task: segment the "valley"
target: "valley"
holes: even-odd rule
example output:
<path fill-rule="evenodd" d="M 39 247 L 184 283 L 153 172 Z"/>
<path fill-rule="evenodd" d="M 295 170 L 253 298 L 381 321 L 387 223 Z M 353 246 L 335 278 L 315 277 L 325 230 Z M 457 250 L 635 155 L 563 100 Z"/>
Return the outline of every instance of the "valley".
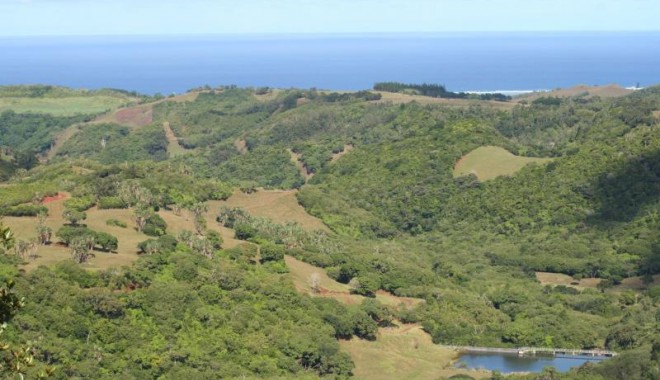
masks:
<path fill-rule="evenodd" d="M 7 337 L 15 341 L 36 340 L 35 358 L 45 366 L 58 366 L 55 378 L 88 377 L 100 369 L 110 378 L 335 378 L 384 379 L 493 378 L 497 374 L 453 367 L 459 353 L 446 346 L 556 347 L 611 350 L 621 354 L 612 360 L 567 371 L 559 379 L 613 379 L 610 374 L 634 361 L 636 373 L 653 372 L 658 332 L 659 283 L 660 131 L 655 113 L 660 107 L 660 91 L 656 86 L 635 92 L 581 87 L 513 100 L 443 99 L 403 93 L 255 89 L 228 87 L 198 89 L 164 99 L 120 92 L 85 93 L 59 88 L 0 88 L 10 112 L 1 113 L 0 222 L 15 234 L 0 256 L 0 278 L 16 282 L 16 292 L 29 301 L 10 323 Z M 20 97 L 34 92 L 58 110 Z M 511 374 L 510 379 L 531 379 L 535 375 Z M 45 244 L 37 244 L 47 231 L 51 233 Z"/>

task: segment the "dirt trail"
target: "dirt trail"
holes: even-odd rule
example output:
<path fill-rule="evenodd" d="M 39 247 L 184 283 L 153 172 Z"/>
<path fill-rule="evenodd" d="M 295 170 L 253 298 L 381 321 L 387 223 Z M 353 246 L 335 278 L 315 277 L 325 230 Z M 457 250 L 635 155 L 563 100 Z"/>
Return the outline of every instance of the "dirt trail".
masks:
<path fill-rule="evenodd" d="M 44 154 L 44 161 L 49 161 L 54 158 L 61 147 L 71 138 L 80 131 L 80 128 L 86 124 L 84 123 L 82 124 L 76 124 L 72 125 L 64 130 L 56 136 L 50 150 Z"/>
<path fill-rule="evenodd" d="M 234 141 L 234 145 L 239 153 L 242 155 L 248 153 L 248 150 L 246 141 L 243 139 L 238 139 Z"/>
<path fill-rule="evenodd" d="M 166 137 L 168 141 L 168 146 L 167 150 L 170 156 L 170 157 L 174 157 L 182 155 L 187 153 L 187 149 L 186 149 L 180 145 L 178 137 L 174 133 L 171 127 L 169 122 L 163 122 L 163 128 L 165 132 Z"/>
<path fill-rule="evenodd" d="M 348 153 L 355 148 L 354 147 L 352 144 L 346 144 L 341 152 L 334 154 L 333 155 L 330 162 L 333 163 L 335 162 Z"/>
<path fill-rule="evenodd" d="M 298 153 L 293 152 L 291 149 L 287 149 L 291 157 L 291 161 L 295 164 L 299 171 L 301 175 L 305 180 L 305 184 L 306 183 L 314 176 L 314 173 L 310 172 L 302 161 L 301 162 L 302 155 Z"/>

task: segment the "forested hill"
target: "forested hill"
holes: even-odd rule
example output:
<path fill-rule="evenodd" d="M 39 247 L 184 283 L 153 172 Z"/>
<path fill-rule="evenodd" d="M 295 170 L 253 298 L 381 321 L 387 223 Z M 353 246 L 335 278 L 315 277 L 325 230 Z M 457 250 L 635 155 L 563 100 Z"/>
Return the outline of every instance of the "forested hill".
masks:
<path fill-rule="evenodd" d="M 118 102 L 106 112 L 52 112 L 32 101 L 41 94 L 9 92 L 31 111 L 0 113 L 1 149 L 0 183 L 0 214 L 19 237 L 53 235 L 34 260 L 24 251 L 6 249 L 0 276 L 16 280 L 15 290 L 29 301 L 9 322 L 6 338 L 14 344 L 33 341 L 38 362 L 58 367 L 55 378 L 350 377 L 357 359 L 340 350 L 337 339 L 378 339 L 378 329 L 393 323 L 418 323 L 438 344 L 513 347 L 607 348 L 622 353 L 616 359 L 556 376 L 568 379 L 651 379 L 659 373 L 660 257 L 660 86 L 621 97 L 542 97 L 532 101 L 510 100 L 505 108 L 487 100 L 430 98 L 422 104 L 404 98 L 388 100 L 373 92 L 333 93 L 320 91 L 204 87 L 177 97 L 156 100 L 112 91 Z M 348 306 L 328 297 L 309 297 L 296 291 L 285 255 L 310 263 L 368 300 Z M 249 208 L 283 207 L 279 204 L 249 204 L 249 200 L 274 190 L 295 190 L 298 204 L 324 224 L 319 232 L 309 225 L 281 224 L 251 215 Z M 383 294 L 420 299 L 410 307 L 381 304 Z M 245 195 L 247 208 L 219 208 L 236 191 Z M 78 111 L 80 95 L 64 95 L 62 106 Z M 51 258 L 70 249 L 79 264 Z M 281 218 L 301 210 L 285 209 Z"/>

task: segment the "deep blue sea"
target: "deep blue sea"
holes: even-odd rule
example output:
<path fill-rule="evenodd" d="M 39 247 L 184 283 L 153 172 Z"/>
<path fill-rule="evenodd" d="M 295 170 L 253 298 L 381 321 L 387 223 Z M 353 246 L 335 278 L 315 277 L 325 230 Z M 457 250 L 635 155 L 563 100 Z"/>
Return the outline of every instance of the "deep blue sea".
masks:
<path fill-rule="evenodd" d="M 0 85 L 17 84 L 51 84 L 82 88 L 118 88 L 148 93 L 178 93 L 203 85 L 226 85 L 312 88 L 342 90 L 370 89 L 378 81 L 422 82 L 442 84 L 453 91 L 538 90 L 572 86 L 577 84 L 600 85 L 615 83 L 625 87 L 639 85 L 643 87 L 660 83 L 660 32 L 632 33 L 467 33 L 380 35 L 206 36 L 138 37 L 0 37 Z"/>

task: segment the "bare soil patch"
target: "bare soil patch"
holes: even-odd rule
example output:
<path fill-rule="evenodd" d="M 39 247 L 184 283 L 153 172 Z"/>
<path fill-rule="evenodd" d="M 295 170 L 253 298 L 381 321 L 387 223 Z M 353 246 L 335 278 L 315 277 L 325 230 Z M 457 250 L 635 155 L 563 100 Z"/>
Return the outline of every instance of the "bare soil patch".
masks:
<path fill-rule="evenodd" d="M 62 200 L 66 200 L 70 196 L 66 193 L 58 193 L 54 196 L 48 196 L 43 198 L 42 203 L 43 204 L 45 204 L 53 202 Z"/>

